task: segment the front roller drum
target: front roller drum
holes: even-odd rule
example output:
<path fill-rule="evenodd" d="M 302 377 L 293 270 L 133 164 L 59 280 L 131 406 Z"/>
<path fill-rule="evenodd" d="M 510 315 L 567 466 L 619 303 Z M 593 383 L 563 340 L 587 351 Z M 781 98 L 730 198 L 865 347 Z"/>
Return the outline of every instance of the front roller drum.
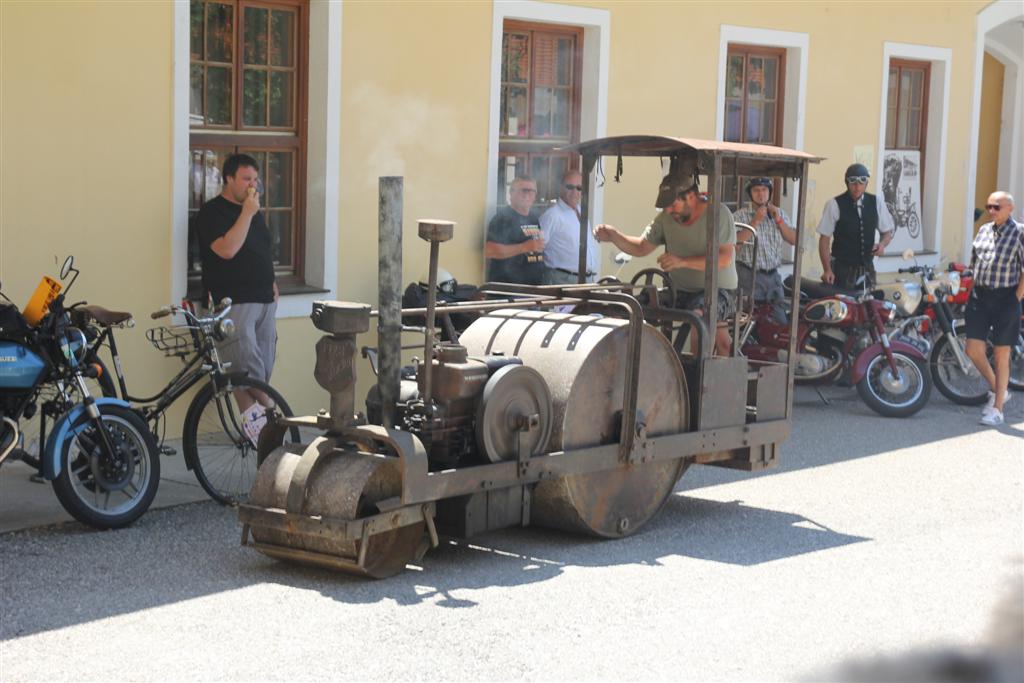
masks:
<path fill-rule="evenodd" d="M 433 505 L 400 507 L 401 475 L 398 458 L 340 448 L 330 438 L 319 438 L 302 450 L 300 445 L 284 446 L 274 450 L 260 467 L 247 505 L 240 506 L 239 516 L 252 540 L 243 537 L 243 542 L 271 557 L 382 579 L 402 571 L 407 564 L 421 558 L 436 537 L 433 525 Z"/>

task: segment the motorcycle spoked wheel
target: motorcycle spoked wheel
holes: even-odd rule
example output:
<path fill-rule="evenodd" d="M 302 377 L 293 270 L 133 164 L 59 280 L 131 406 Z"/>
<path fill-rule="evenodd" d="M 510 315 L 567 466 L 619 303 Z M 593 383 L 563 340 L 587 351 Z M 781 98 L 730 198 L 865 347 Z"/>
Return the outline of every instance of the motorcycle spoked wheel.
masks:
<path fill-rule="evenodd" d="M 160 464 L 156 442 L 143 420 L 133 411 L 114 405 L 101 405 L 100 410 L 102 423 L 114 447 L 114 453 L 107 452 L 95 423 L 84 413 L 75 421 L 75 425 L 57 447 L 61 469 L 59 476 L 52 483 L 56 496 L 66 511 L 79 521 L 98 529 L 120 528 L 131 524 L 147 510 L 155 496 L 160 478 Z"/>
<path fill-rule="evenodd" d="M 881 415 L 888 417 L 906 417 L 917 413 L 927 402 L 930 396 L 932 384 L 926 360 L 912 357 L 897 351 L 891 352 L 899 374 L 893 374 L 885 354 L 876 355 L 870 362 L 864 375 L 857 384 L 857 391 L 867 406 Z"/>
<path fill-rule="evenodd" d="M 965 373 L 959 363 L 949 336 L 943 335 L 936 342 L 930 355 L 929 365 L 934 384 L 943 395 L 957 404 L 974 406 L 985 403 L 989 389 L 988 383 L 968 358 L 969 371 Z M 956 340 L 963 350 L 966 340 L 965 334 L 959 333 Z"/>

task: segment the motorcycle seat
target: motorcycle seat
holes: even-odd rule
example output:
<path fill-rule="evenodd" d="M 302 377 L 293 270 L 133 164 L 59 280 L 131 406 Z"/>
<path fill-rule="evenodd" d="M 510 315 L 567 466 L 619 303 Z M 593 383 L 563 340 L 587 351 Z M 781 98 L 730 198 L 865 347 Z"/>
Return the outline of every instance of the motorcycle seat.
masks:
<path fill-rule="evenodd" d="M 89 317 L 102 325 L 114 325 L 129 320 L 134 316 L 129 312 L 111 311 L 100 306 L 96 305 L 85 305 L 78 308 L 82 311 Z"/>
<path fill-rule="evenodd" d="M 863 293 L 858 290 L 851 290 L 842 288 L 822 281 L 804 277 L 800 278 L 800 286 L 801 292 L 813 299 L 824 298 L 839 295 L 844 295 L 856 298 Z M 786 278 L 784 284 L 787 289 L 792 289 L 793 279 L 791 275 Z"/>

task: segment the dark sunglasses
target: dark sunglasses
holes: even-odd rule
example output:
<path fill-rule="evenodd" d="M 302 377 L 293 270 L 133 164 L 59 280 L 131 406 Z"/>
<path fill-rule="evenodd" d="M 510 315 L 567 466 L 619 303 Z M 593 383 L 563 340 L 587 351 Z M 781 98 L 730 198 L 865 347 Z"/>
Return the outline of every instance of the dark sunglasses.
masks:
<path fill-rule="evenodd" d="M 583 190 L 583 186 L 581 185 L 565 184 L 564 187 L 567 190 L 574 190 L 582 192 Z"/>
<path fill-rule="evenodd" d="M 1001 209 L 1001 206 L 998 204 L 986 204 L 985 208 L 988 210 L 993 211 L 997 211 Z"/>
<path fill-rule="evenodd" d="M 848 176 L 845 181 L 849 184 L 859 184 L 866 185 L 869 179 L 869 176 Z"/>

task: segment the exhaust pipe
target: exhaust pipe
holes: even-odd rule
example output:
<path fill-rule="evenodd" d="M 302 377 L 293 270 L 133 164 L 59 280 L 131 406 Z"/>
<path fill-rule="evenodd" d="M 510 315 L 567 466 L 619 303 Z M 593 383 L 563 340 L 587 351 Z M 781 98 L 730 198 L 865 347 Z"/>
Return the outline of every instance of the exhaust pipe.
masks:
<path fill-rule="evenodd" d="M 396 405 L 400 395 L 401 343 L 402 320 L 401 315 L 403 193 L 403 177 L 379 177 L 379 209 L 378 284 L 379 300 L 378 335 L 379 360 L 378 387 L 382 410 L 383 427 L 394 428 L 396 420 Z"/>

